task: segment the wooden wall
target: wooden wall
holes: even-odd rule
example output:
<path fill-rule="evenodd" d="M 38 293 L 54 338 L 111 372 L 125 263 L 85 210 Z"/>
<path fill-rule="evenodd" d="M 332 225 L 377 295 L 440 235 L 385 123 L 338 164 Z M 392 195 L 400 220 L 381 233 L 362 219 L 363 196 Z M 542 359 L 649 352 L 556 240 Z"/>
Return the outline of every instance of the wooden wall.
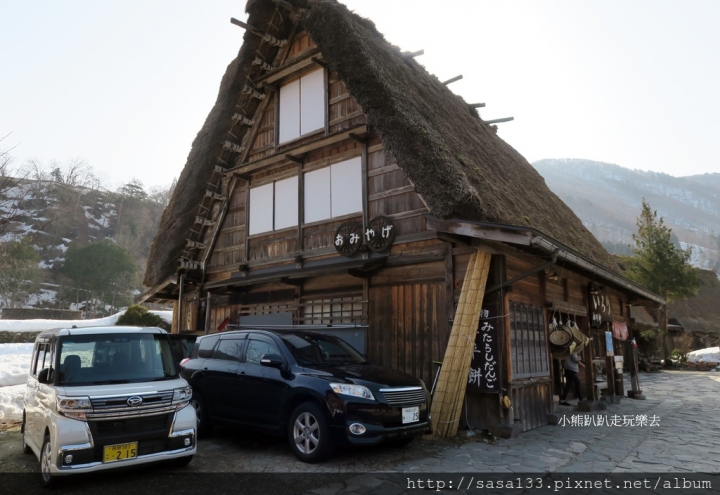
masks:
<path fill-rule="evenodd" d="M 431 361 L 442 361 L 449 336 L 449 327 L 447 313 L 442 309 L 446 307 L 446 292 L 443 282 L 417 282 L 413 283 L 379 286 L 370 289 L 368 343 L 368 357 L 372 362 L 392 367 L 423 379 L 430 389 L 437 368 Z"/>

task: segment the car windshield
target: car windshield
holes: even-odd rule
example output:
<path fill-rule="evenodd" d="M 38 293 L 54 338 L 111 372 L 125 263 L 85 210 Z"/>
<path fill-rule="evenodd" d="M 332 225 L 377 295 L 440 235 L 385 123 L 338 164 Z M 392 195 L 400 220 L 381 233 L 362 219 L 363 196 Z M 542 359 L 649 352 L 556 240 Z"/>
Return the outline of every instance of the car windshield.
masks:
<path fill-rule="evenodd" d="M 156 381 L 174 378 L 178 376 L 168 339 L 165 334 L 110 334 L 71 335 L 61 337 L 59 341 L 58 373 L 58 385 L 94 385 L 151 381 Z"/>
<path fill-rule="evenodd" d="M 342 340 L 335 337 L 325 335 L 301 334 L 288 333 L 280 336 L 287 346 L 293 356 L 301 366 L 322 365 L 338 365 L 365 364 L 368 362 L 356 350 Z"/>

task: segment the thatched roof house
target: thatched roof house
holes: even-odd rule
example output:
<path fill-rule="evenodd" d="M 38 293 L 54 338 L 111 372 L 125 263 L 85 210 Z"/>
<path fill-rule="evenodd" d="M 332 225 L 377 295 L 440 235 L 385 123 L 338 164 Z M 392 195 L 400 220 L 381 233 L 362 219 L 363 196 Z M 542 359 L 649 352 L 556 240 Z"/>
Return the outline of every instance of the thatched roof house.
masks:
<path fill-rule="evenodd" d="M 521 420 L 523 431 L 545 424 L 560 383 L 559 367 L 552 359 L 548 326 L 553 321 L 573 322 L 581 332 L 597 337 L 582 349 L 588 362 L 610 363 L 603 344 L 610 329 L 615 329 L 620 353 L 632 304 L 661 305 L 664 300 L 623 277 L 616 263 L 573 212 L 547 186 L 537 171 L 461 98 L 406 53 L 386 41 L 373 24 L 334 0 L 256 0 L 247 2 L 248 22 L 232 21 L 246 29 L 243 46 L 223 78 L 217 100 L 195 142 L 151 249 L 144 281 L 151 288 L 140 300 L 174 301 L 174 331 L 216 332 L 234 325 L 320 324 L 326 332 L 338 331 L 370 359 L 433 382 L 435 361 L 447 358 L 468 359 L 474 353 L 481 315 L 494 315 L 486 326 L 493 350 L 482 354 L 488 362 L 445 367 L 458 375 L 438 379 L 455 398 L 437 403 L 462 404 L 466 381 L 477 396 L 468 402 L 468 414 L 482 424 Z M 597 395 L 593 367 L 587 366 L 588 395 Z M 515 406 L 513 419 L 500 400 L 503 389 Z M 336 324 L 352 324 L 352 329 L 334 329 Z"/>
<path fill-rule="evenodd" d="M 720 337 L 720 280 L 715 272 L 711 270 L 701 270 L 700 275 L 701 284 L 696 296 L 682 301 L 672 302 L 668 304 L 667 310 L 669 317 L 676 319 L 681 323 L 685 330 L 702 335 L 706 339 L 716 343 Z"/>
<path fill-rule="evenodd" d="M 474 109 L 415 61 L 404 57 L 401 50 L 387 42 L 372 22 L 353 13 L 340 3 L 330 0 L 292 1 L 298 8 L 299 20 L 319 47 L 326 64 L 338 73 L 413 185 L 433 215 L 442 218 L 454 217 L 497 224 L 530 227 L 559 241 L 610 272 L 619 273 L 616 263 L 567 205 L 552 192 L 528 161 L 496 134 L 494 128 L 483 123 Z M 230 64 L 222 81 L 216 103 L 195 140 L 171 201 L 164 213 L 148 259 L 145 285 L 154 286 L 175 275 L 178 261 L 204 192 L 202 185 L 209 181 L 231 124 L 238 94 L 248 79 L 260 38 L 248 32 L 237 58 Z M 271 1 L 248 1 L 249 25 L 259 27 L 266 23 L 277 6 Z M 288 25 L 277 37 L 287 37 L 292 27 Z"/>

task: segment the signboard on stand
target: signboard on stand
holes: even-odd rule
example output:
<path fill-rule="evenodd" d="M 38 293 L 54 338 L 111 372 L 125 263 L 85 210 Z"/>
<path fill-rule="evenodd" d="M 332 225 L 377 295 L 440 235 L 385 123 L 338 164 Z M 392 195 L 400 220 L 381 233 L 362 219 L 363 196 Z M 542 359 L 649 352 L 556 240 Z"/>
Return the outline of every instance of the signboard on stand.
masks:
<path fill-rule="evenodd" d="M 491 303 L 483 306 L 478 326 L 471 365 L 468 377 L 467 391 L 478 393 L 500 393 L 500 356 L 498 346 L 498 326 L 502 325 L 503 319 L 498 319 L 497 303 Z"/>

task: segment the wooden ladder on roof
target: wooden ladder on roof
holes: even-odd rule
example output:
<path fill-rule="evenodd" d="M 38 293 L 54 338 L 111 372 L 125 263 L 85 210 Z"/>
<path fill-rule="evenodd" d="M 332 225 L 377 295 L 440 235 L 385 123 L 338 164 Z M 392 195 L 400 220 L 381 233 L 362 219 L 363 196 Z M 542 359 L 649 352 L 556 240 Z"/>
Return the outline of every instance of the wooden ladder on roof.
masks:
<path fill-rule="evenodd" d="M 283 61 L 291 45 L 285 40 L 280 40 L 276 38 L 284 22 L 280 9 L 284 2 L 275 2 L 278 4 L 258 47 L 255 60 L 247 77 L 248 81 L 241 92 L 237 105 L 238 111 L 232 117 L 231 127 L 227 132 L 215 166 L 209 181 L 205 185 L 205 193 L 198 207 L 193 225 L 190 229 L 182 252 L 179 259 L 179 269 L 206 270 L 211 252 L 223 223 L 233 191 L 238 179 L 234 177 L 228 178 L 227 169 L 238 163 L 243 163 L 246 158 L 259 127 L 249 114 L 250 103 L 255 99 L 261 102 L 255 114 L 262 114 L 275 88 L 266 86 L 267 91 L 263 92 L 254 87 L 250 81 L 265 72 L 276 67 L 265 62 L 273 48 L 281 47 L 275 57 L 275 61 Z M 250 127 L 241 144 L 237 143 L 243 126 Z M 246 239 L 245 257 L 247 260 L 247 241 Z M 253 29 L 253 33 L 260 35 L 258 31 Z M 257 74 L 252 77 L 253 71 Z"/>

